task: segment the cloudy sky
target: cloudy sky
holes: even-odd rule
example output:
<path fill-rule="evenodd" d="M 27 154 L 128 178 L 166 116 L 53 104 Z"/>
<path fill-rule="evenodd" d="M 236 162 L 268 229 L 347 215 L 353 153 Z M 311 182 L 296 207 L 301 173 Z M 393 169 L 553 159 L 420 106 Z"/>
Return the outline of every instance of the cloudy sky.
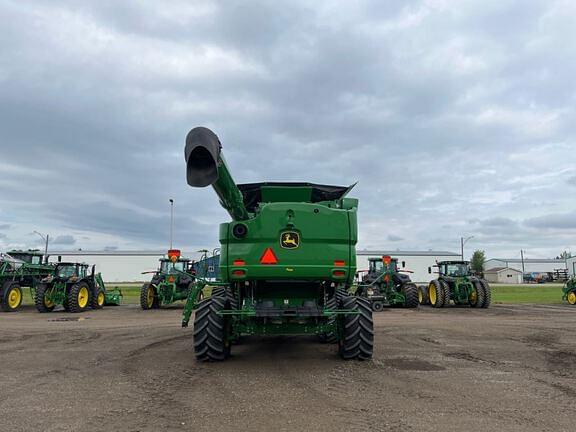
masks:
<path fill-rule="evenodd" d="M 229 218 L 210 189 L 190 189 L 185 182 L 184 136 L 195 125 L 209 126 L 219 135 L 235 179 L 240 183 L 265 180 L 314 182 L 345 185 L 359 181 L 353 195 L 360 198 L 360 248 L 459 250 L 459 236 L 473 236 L 466 249 L 485 249 L 488 256 L 517 257 L 523 248 L 529 257 L 552 257 L 567 249 L 576 252 L 576 1 L 489 0 L 349 1 L 138 1 L 96 0 L 90 1 L 0 0 L 0 249 L 37 246 L 41 239 L 31 232 L 51 233 L 55 249 L 134 249 L 167 247 L 169 227 L 169 197 L 176 199 L 176 244 L 186 249 L 217 246 L 217 224 Z"/>

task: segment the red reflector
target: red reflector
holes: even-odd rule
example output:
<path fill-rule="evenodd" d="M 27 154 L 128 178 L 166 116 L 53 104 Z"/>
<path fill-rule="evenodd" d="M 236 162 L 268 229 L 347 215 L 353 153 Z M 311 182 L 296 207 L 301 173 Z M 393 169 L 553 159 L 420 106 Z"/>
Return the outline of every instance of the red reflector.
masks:
<path fill-rule="evenodd" d="M 241 259 L 237 259 L 233 261 L 233 265 L 236 266 L 243 266 L 245 265 L 245 261 Z"/>
<path fill-rule="evenodd" d="M 344 271 L 336 270 L 338 271 L 334 271 L 333 274 L 336 277 L 341 277 L 345 276 L 346 273 Z"/>
<path fill-rule="evenodd" d="M 343 260 L 335 260 L 334 262 L 334 266 L 337 267 L 344 267 L 345 265 L 345 261 Z"/>
<path fill-rule="evenodd" d="M 235 270 L 231 273 L 235 276 L 245 276 L 245 271 L 243 270 Z"/>
<path fill-rule="evenodd" d="M 391 260 L 391 257 L 389 256 L 383 256 L 382 259 L 383 263 L 387 265 L 390 264 Z"/>
<path fill-rule="evenodd" d="M 278 260 L 272 248 L 267 248 L 260 259 L 260 263 L 263 264 L 269 265 L 270 264 L 277 264 Z"/>

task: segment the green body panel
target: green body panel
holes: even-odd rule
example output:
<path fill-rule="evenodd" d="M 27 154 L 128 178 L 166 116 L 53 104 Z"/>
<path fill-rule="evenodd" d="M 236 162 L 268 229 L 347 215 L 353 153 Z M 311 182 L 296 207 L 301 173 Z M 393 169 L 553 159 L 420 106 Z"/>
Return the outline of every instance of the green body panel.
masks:
<path fill-rule="evenodd" d="M 248 235 L 242 239 L 235 238 L 232 232 L 235 222 L 222 224 L 220 228 L 221 257 L 220 268 L 223 281 L 233 281 L 263 279 L 295 279 L 330 280 L 343 283 L 352 283 L 356 268 L 355 245 L 357 241 L 357 231 L 350 226 L 356 227 L 356 209 L 344 210 L 311 203 L 264 203 L 259 212 L 250 219 L 242 222 L 248 229 Z M 301 239 L 298 248 L 288 249 L 281 247 L 281 235 L 286 232 L 296 232 Z M 268 248 L 272 249 L 278 260 L 277 264 L 261 264 L 260 259 Z M 244 274 L 238 277 L 232 273 L 236 270 L 243 270 Z M 245 261 L 244 265 L 233 265 L 236 260 Z M 335 261 L 342 261 L 345 265 L 335 266 Z M 343 275 L 335 274 L 343 271 Z"/>

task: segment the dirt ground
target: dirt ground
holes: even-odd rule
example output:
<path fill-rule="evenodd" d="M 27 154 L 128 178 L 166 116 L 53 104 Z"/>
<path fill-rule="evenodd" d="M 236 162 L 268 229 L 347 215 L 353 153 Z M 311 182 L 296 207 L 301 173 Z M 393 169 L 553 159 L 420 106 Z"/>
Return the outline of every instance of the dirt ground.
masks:
<path fill-rule="evenodd" d="M 574 417 L 576 394 L 576 309 L 565 306 L 494 306 L 486 311 L 465 308 L 405 310 L 395 309 L 375 314 L 375 354 L 372 362 L 344 362 L 337 358 L 334 346 L 318 343 L 314 337 L 249 338 L 233 348 L 233 357 L 225 363 L 197 364 L 192 352 L 192 329 L 179 329 L 181 308 L 145 312 L 134 306 L 112 307 L 79 315 L 55 312 L 44 316 L 28 306 L 16 313 L 0 313 L 0 429 L 8 431 L 184 431 L 460 431 L 575 431 Z"/>

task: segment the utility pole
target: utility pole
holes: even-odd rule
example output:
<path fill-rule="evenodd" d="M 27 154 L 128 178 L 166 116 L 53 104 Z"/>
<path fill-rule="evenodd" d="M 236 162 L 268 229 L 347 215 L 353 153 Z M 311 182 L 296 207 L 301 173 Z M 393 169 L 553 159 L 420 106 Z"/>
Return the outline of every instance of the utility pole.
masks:
<path fill-rule="evenodd" d="M 473 238 L 475 237 L 473 236 L 471 236 L 466 238 L 462 237 L 460 238 L 461 242 L 461 260 L 464 261 L 464 246 L 466 243 L 468 241 Z"/>
<path fill-rule="evenodd" d="M 523 250 L 519 251 L 521 252 L 521 256 L 522 270 L 523 276 L 525 273 L 524 256 Z"/>
<path fill-rule="evenodd" d="M 170 204 L 171 208 L 171 213 L 170 232 L 170 250 L 172 250 L 173 246 L 173 237 L 174 217 L 174 201 L 173 199 L 169 199 Z"/>

